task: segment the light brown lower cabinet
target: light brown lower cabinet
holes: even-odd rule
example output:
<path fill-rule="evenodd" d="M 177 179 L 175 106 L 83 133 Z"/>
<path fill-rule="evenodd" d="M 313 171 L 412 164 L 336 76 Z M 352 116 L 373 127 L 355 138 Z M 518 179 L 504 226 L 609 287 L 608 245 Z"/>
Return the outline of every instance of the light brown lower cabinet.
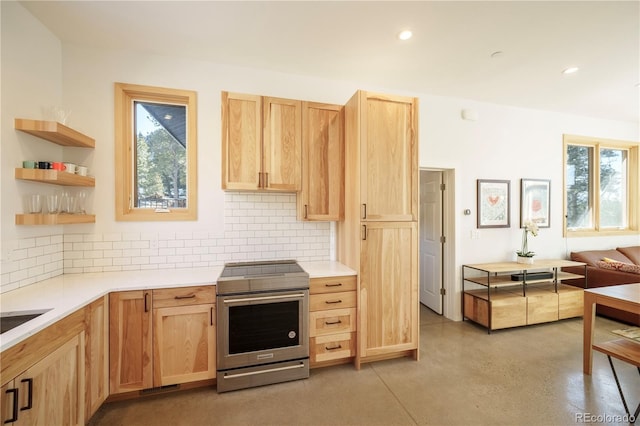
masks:
<path fill-rule="evenodd" d="M 110 362 L 109 372 L 110 394 L 116 394 L 215 378 L 216 369 L 215 356 L 216 352 L 215 339 L 215 289 L 212 285 L 191 287 L 138 291 L 116 292 L 110 294 L 109 311 L 109 340 Z"/>
<path fill-rule="evenodd" d="M 343 277 L 336 277 L 314 278 L 310 280 L 310 367 L 316 367 L 350 361 L 356 354 L 356 276 L 345 276 Z"/>
<path fill-rule="evenodd" d="M 418 259 L 417 222 L 363 222 L 362 236 L 360 252 L 359 323 L 358 321 L 359 344 L 356 367 L 360 369 L 360 363 L 405 355 L 418 359 L 419 334 Z"/>
<path fill-rule="evenodd" d="M 90 419 L 107 397 L 109 389 L 108 380 L 108 296 L 103 296 L 86 307 L 85 308 L 85 419 Z"/>
<path fill-rule="evenodd" d="M 2 386 L 1 390 L 2 394 L 1 417 L 4 424 L 21 425 L 83 425 L 85 421 L 84 398 L 84 343 L 85 335 L 83 330 L 13 379 Z"/>
<path fill-rule="evenodd" d="M 187 306 L 169 307 L 154 309 L 153 327 L 154 331 L 154 386 L 163 386 L 215 378 L 216 368 L 216 360 L 215 303 Z"/>
<path fill-rule="evenodd" d="M 137 291 L 114 292 L 109 295 L 109 380 L 110 394 L 115 394 L 143 389 L 152 387 L 152 371 L 151 304 L 151 290 L 146 291 L 136 290 Z"/>

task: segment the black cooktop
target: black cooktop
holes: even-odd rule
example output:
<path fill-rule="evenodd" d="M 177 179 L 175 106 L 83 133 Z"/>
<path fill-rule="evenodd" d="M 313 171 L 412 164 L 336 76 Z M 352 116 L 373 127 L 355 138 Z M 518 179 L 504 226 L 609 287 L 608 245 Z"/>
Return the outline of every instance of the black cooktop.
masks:
<path fill-rule="evenodd" d="M 224 267 L 219 279 L 230 278 L 244 277 L 248 278 L 253 277 L 286 275 L 304 273 L 306 272 L 299 266 L 295 260 L 276 260 L 274 261 L 240 262 L 226 263 Z"/>

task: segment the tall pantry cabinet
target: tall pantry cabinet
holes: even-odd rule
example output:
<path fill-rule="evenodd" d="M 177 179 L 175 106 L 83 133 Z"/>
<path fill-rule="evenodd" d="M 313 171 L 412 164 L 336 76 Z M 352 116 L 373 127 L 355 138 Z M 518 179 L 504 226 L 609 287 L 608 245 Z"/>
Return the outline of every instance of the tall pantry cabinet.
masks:
<path fill-rule="evenodd" d="M 338 257 L 341 262 L 358 271 L 358 324 L 359 336 L 356 367 L 360 368 L 360 363 L 401 356 L 418 357 L 419 312 L 418 287 L 418 165 L 417 98 L 384 95 L 359 90 L 345 106 L 345 221 L 338 223 Z"/>

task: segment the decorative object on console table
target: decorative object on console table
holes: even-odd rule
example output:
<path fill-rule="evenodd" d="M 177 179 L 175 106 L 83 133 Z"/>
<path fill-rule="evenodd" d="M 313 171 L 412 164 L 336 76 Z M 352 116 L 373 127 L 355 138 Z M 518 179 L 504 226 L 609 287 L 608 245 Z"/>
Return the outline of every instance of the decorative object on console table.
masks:
<path fill-rule="evenodd" d="M 526 221 L 523 231 L 522 242 L 521 250 L 516 252 L 517 256 L 517 263 L 524 264 L 533 264 L 533 259 L 535 252 L 528 250 L 528 233 L 531 233 L 533 237 L 538 235 L 538 228 L 537 224 L 531 221 Z"/>
<path fill-rule="evenodd" d="M 510 181 L 506 180 L 487 180 L 477 179 L 477 228 L 510 228 Z"/>
<path fill-rule="evenodd" d="M 521 179 L 520 208 L 520 227 L 524 227 L 528 220 L 532 222 L 540 228 L 550 228 L 550 180 L 538 179 Z"/>

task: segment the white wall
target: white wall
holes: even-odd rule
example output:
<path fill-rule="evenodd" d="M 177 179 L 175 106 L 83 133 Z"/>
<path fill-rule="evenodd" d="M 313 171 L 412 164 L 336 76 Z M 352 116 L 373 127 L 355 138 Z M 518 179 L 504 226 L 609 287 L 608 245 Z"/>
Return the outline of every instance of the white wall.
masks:
<path fill-rule="evenodd" d="M 260 222 L 249 224 L 253 229 L 234 229 L 230 220 L 243 213 L 228 203 L 233 194 L 226 194 L 220 189 L 221 139 L 220 119 L 221 113 L 220 94 L 223 90 L 344 104 L 358 88 L 420 97 L 420 167 L 455 169 L 455 210 L 452 214 L 456 225 L 456 269 L 452 285 L 459 289 L 460 264 L 512 259 L 520 244 L 519 213 L 519 179 L 524 178 L 548 178 L 552 180 L 551 227 L 529 242 L 530 248 L 545 257 L 564 257 L 572 250 L 639 244 L 639 237 L 563 239 L 562 234 L 562 133 L 568 133 L 627 140 L 639 140 L 637 124 L 609 121 L 402 91 L 393 88 L 362 86 L 357 82 L 327 80 L 223 65 L 207 62 L 121 51 L 107 51 L 60 44 L 19 6 L 6 7 L 2 1 L 2 72 L 2 137 L 2 217 L 3 243 L 41 233 L 60 235 L 58 230 L 39 230 L 11 225 L 15 207 L 6 201 L 16 199 L 30 188 L 12 179 L 12 168 L 26 156 L 7 117 L 22 116 L 38 117 L 40 106 L 59 102 L 72 109 L 71 125 L 96 139 L 96 150 L 88 151 L 75 148 L 65 149 L 64 159 L 87 163 L 96 178 L 96 186 L 89 202 L 97 216 L 96 224 L 65 226 L 65 271 L 109 270 L 114 264 L 98 254 L 109 240 L 149 241 L 147 251 L 155 240 L 163 240 L 156 223 L 128 223 L 115 221 L 114 200 L 114 126 L 113 83 L 122 82 L 195 90 L 198 94 L 198 221 L 169 224 L 171 232 L 206 240 L 214 252 L 203 253 L 196 263 L 225 261 L 243 250 L 251 256 L 277 248 L 277 244 L 286 244 L 293 235 L 283 235 L 286 225 L 258 241 L 254 239 Z M 472 240 L 470 234 L 476 223 L 476 179 L 507 179 L 511 181 L 511 229 L 480 229 L 480 238 Z M 293 220 L 290 224 L 301 227 L 294 243 L 307 248 L 319 243 L 317 254 L 308 254 L 312 258 L 331 258 L 336 236 L 328 224 L 302 224 Z M 37 73 L 25 57 L 7 68 L 5 58 L 5 21 L 12 21 L 9 49 L 21 50 L 33 41 L 32 51 L 48 58 L 45 63 L 54 65 L 53 77 L 48 68 L 36 65 Z M 48 80 L 63 81 L 55 94 L 29 88 L 27 97 L 19 89 L 23 68 L 30 81 Z M 289 200 L 277 208 L 264 210 L 264 217 L 291 217 L 293 208 Z M 474 122 L 461 120 L 460 112 L 463 108 L 478 111 L 479 120 Z M 295 253 L 294 245 L 287 245 L 287 255 Z M 250 239 L 255 245 L 252 249 L 243 248 Z M 5 67 L 12 71 L 12 77 L 5 78 Z M 461 213 L 468 207 L 473 215 L 465 216 Z M 145 252 L 149 260 L 159 253 Z M 28 140 L 28 144 L 40 147 L 41 143 Z M 34 43 L 44 37 L 46 43 Z M 5 93 L 7 85 L 15 88 Z M 233 232 L 249 232 L 239 236 Z M 230 243 L 232 248 L 220 249 Z"/>
<path fill-rule="evenodd" d="M 538 237 L 530 238 L 529 248 L 545 258 L 564 257 L 572 251 L 601 247 L 606 248 L 640 243 L 640 236 L 596 238 L 576 238 L 566 239 L 562 237 L 563 191 L 562 185 L 563 155 L 562 134 L 574 134 L 632 141 L 639 141 L 638 124 L 595 119 L 550 112 L 511 107 L 450 98 L 421 96 L 420 145 L 420 166 L 456 169 L 456 208 L 455 215 L 459 264 L 507 260 L 513 260 L 521 241 L 521 231 L 519 227 L 520 178 L 551 179 L 551 213 L 550 228 L 541 229 Z M 479 229 L 480 238 L 471 240 L 471 231 L 476 229 L 476 179 L 492 179 L 511 180 L 511 228 Z M 478 112 L 478 121 L 466 121 L 461 118 L 461 109 L 470 109 Z M 473 212 L 470 216 L 464 216 L 463 211 L 468 208 Z"/>
<path fill-rule="evenodd" d="M 550 228 L 542 228 L 537 237 L 529 237 L 529 248 L 541 258 L 568 258 L 571 251 L 612 248 L 620 246 L 640 245 L 640 238 L 637 234 L 619 237 L 566 238 L 562 237 L 563 193 L 563 154 L 562 135 L 566 133 L 632 141 L 639 141 L 638 124 L 602 120 L 550 112 L 483 103 L 467 100 L 425 95 L 420 98 L 420 167 L 455 169 L 455 207 L 451 219 L 455 221 L 455 271 L 449 271 L 446 287 L 456 294 L 447 301 L 445 315 L 460 320 L 461 264 L 515 260 L 515 251 L 520 248 L 522 234 L 519 223 L 520 183 L 521 178 L 551 179 L 551 213 Z M 498 179 L 511 181 L 511 203 L 510 228 L 476 229 L 476 179 Z M 471 109 L 478 113 L 478 121 L 466 121 L 461 118 L 461 109 Z M 479 239 L 471 239 L 471 231 L 479 232 Z M 467 216 L 462 213 L 469 208 L 473 214 Z"/>
<path fill-rule="evenodd" d="M 14 214 L 23 212 L 22 201 L 23 196 L 30 193 L 50 193 L 56 190 L 52 186 L 14 180 L 14 169 L 21 166 L 22 160 L 58 161 L 62 159 L 63 149 L 56 145 L 41 141 L 29 135 L 14 130 L 14 117 L 43 119 L 43 109 L 62 103 L 62 43 L 19 4 L 12 1 L 1 1 L 1 15 L 1 108 L 0 133 L 1 137 L 0 156 L 1 195 L 0 212 L 1 217 L 0 270 L 2 278 L 2 292 L 12 281 L 27 284 L 61 274 L 63 269 L 61 227 L 15 227 Z"/>

